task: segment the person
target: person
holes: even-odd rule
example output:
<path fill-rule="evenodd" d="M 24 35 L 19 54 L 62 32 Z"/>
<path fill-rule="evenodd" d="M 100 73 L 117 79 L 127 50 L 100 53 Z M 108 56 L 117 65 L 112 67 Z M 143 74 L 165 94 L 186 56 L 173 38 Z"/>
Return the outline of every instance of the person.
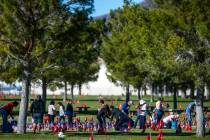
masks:
<path fill-rule="evenodd" d="M 99 111 L 103 108 L 105 107 L 105 103 L 103 99 L 104 98 L 100 98 L 99 102 L 100 104 L 100 108 L 97 110 Z M 106 125 L 106 116 L 102 116 L 103 126 L 105 129 Z"/>
<path fill-rule="evenodd" d="M 115 128 L 118 128 L 120 118 L 122 118 L 124 114 L 121 112 L 123 111 L 121 111 L 117 108 L 116 108 L 112 105 L 111 104 L 110 109 L 111 114 L 110 121 L 112 122 L 114 118 L 115 120 L 115 126 L 114 124 Z"/>
<path fill-rule="evenodd" d="M 141 130 L 142 128 L 144 132 L 145 131 L 146 117 L 147 109 L 147 105 L 145 101 L 144 100 L 140 100 L 139 102 L 139 106 L 137 108 L 137 117 L 134 124 L 134 127 L 135 129 L 139 120 L 139 124 Z"/>
<path fill-rule="evenodd" d="M 65 110 L 64 112 L 65 108 L 63 104 L 61 103 L 63 102 L 58 102 L 59 108 L 59 122 L 65 122 Z"/>
<path fill-rule="evenodd" d="M 191 102 L 187 107 L 185 113 L 186 111 L 186 116 L 188 124 L 188 126 L 189 124 L 191 128 L 192 124 L 192 111 L 193 111 L 195 106 L 195 102 Z"/>
<path fill-rule="evenodd" d="M 74 113 L 72 104 L 72 100 L 68 100 L 68 102 L 66 108 L 66 113 L 68 120 L 68 124 L 71 129 L 73 127 L 73 123 L 72 120 L 73 122 Z"/>
<path fill-rule="evenodd" d="M 168 116 L 164 118 L 163 117 L 163 121 L 164 125 L 168 128 L 171 128 L 172 124 L 172 121 L 176 119 L 178 119 L 179 115 L 174 115 L 172 114 Z"/>
<path fill-rule="evenodd" d="M 132 104 L 132 101 L 126 101 L 122 106 L 122 112 L 127 115 L 129 114 L 129 109 Z"/>
<path fill-rule="evenodd" d="M 39 133 L 41 129 L 42 119 L 43 121 L 44 107 L 44 102 L 42 100 L 40 95 L 38 95 L 36 99 L 32 102 L 31 106 L 30 111 L 32 115 L 33 123 L 33 130 L 35 134 L 36 132 L 37 129 Z"/>
<path fill-rule="evenodd" d="M 50 121 L 49 123 L 52 125 L 54 124 L 55 110 L 56 112 L 55 105 L 54 107 L 55 103 L 52 99 L 51 101 L 50 104 L 48 107 L 48 113 Z"/>
<path fill-rule="evenodd" d="M 159 123 L 162 118 L 164 113 L 163 110 L 162 100 L 160 97 L 159 99 L 156 103 L 155 112 L 157 116 L 157 120 Z"/>
<path fill-rule="evenodd" d="M 103 135 L 105 133 L 104 118 L 107 118 L 105 117 L 110 118 L 108 117 L 110 113 L 110 110 L 108 105 L 104 105 L 104 107 L 99 110 L 97 116 L 97 118 L 99 125 L 98 133 L 102 132 Z"/>
<path fill-rule="evenodd" d="M 15 118 L 13 116 L 13 108 L 18 106 L 18 102 L 16 101 L 12 102 L 10 102 L 7 104 L 1 107 L 0 108 L 0 113 L 2 116 L 2 122 L 3 120 L 2 128 L 2 132 L 12 132 L 13 130 L 11 126 L 9 125 L 8 120 L 8 116 L 9 114 L 11 118 Z"/>

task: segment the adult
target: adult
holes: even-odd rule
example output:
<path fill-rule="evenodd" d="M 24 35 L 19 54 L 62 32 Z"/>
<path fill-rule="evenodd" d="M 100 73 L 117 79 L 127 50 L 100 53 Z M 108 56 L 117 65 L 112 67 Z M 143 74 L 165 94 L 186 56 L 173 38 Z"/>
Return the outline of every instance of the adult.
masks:
<path fill-rule="evenodd" d="M 122 106 L 122 112 L 127 115 L 129 114 L 129 109 L 132 104 L 133 104 L 132 101 L 126 101 Z"/>
<path fill-rule="evenodd" d="M 187 106 L 186 111 L 186 115 L 187 121 L 190 126 L 192 126 L 192 113 L 196 104 L 194 103 L 196 102 L 192 102 Z"/>
<path fill-rule="evenodd" d="M 39 133 L 41 129 L 41 126 L 43 118 L 44 110 L 45 110 L 44 107 L 44 102 L 42 100 L 40 95 L 38 95 L 36 99 L 32 102 L 31 106 L 30 111 L 32 115 L 33 121 L 33 130 L 35 134 L 37 129 Z"/>
<path fill-rule="evenodd" d="M 9 102 L 9 103 L 5 105 L 0 108 L 0 113 L 2 116 L 2 120 L 3 122 L 2 127 L 2 131 L 5 132 L 12 132 L 13 130 L 9 123 L 8 122 L 8 116 L 10 115 L 11 118 L 15 118 L 13 116 L 13 108 L 17 106 L 18 106 L 18 102 L 16 101 L 12 102 Z"/>
<path fill-rule="evenodd" d="M 112 120 L 115 119 L 115 126 L 114 124 L 115 130 L 121 130 L 122 128 L 122 124 L 126 122 L 127 122 L 127 125 L 129 120 L 128 115 L 126 115 L 120 110 L 116 108 L 114 108 L 113 104 L 112 106 L 111 104 L 110 109 L 111 114 L 110 121 L 114 121 Z"/>
<path fill-rule="evenodd" d="M 66 108 L 66 115 L 68 120 L 68 124 L 71 129 L 73 127 L 73 123 L 72 120 L 73 122 L 74 113 L 73 109 L 72 100 L 68 100 L 68 102 Z"/>
<path fill-rule="evenodd" d="M 54 99 L 53 101 L 52 99 L 48 107 L 48 112 L 49 118 L 50 120 L 49 122 L 52 126 L 54 124 L 55 112 L 56 110 L 54 105 L 55 105 Z"/>
<path fill-rule="evenodd" d="M 140 129 L 146 130 L 145 129 L 146 127 L 145 126 L 146 120 L 147 106 L 146 102 L 144 100 L 140 100 L 139 102 L 139 106 L 137 108 L 137 117 L 134 124 L 134 127 L 135 129 L 139 120 L 139 125 Z"/>
<path fill-rule="evenodd" d="M 97 116 L 97 118 L 99 126 L 98 133 L 102 132 L 103 135 L 105 133 L 104 118 L 107 118 L 105 117 L 110 118 L 108 117 L 110 113 L 110 109 L 108 105 L 104 105 L 104 107 L 99 110 Z"/>

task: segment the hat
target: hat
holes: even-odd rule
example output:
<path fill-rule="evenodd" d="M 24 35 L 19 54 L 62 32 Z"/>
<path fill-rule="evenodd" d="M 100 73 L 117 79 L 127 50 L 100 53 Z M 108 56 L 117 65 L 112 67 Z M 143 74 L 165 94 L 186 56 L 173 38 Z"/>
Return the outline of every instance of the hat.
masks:
<path fill-rule="evenodd" d="M 139 102 L 141 106 L 142 105 L 146 103 L 144 100 L 140 100 Z"/>
<path fill-rule="evenodd" d="M 134 103 L 131 101 L 129 101 L 128 104 L 131 105 Z"/>

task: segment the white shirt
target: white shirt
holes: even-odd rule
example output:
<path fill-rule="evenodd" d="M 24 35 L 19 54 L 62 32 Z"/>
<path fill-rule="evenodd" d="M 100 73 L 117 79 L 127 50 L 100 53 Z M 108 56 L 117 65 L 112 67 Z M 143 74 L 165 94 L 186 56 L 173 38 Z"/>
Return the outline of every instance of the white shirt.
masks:
<path fill-rule="evenodd" d="M 54 115 L 54 111 L 55 109 L 54 105 L 49 105 L 48 108 L 48 114 L 50 115 Z"/>
<path fill-rule="evenodd" d="M 163 121 L 165 124 L 171 121 L 172 121 L 173 118 L 175 118 L 175 115 L 170 115 L 168 116 L 163 119 Z"/>
<path fill-rule="evenodd" d="M 59 116 L 64 116 L 65 114 L 64 110 L 62 106 L 60 106 L 59 109 Z"/>
<path fill-rule="evenodd" d="M 147 105 L 146 103 L 144 104 L 140 107 L 141 112 L 140 110 L 140 115 L 146 116 L 144 115 L 146 115 Z"/>

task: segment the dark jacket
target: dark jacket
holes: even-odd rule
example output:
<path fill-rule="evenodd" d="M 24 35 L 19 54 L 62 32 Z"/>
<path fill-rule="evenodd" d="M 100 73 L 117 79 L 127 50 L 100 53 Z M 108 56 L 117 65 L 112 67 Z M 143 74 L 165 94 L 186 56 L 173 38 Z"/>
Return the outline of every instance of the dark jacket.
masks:
<path fill-rule="evenodd" d="M 110 119 L 112 122 L 113 118 L 117 119 L 115 120 L 120 119 L 120 117 L 122 117 L 124 115 L 121 110 L 120 110 L 116 108 L 114 108 L 111 113 L 111 119 Z"/>
<path fill-rule="evenodd" d="M 66 115 L 70 115 L 69 116 L 71 115 L 72 117 L 74 113 L 72 104 L 70 104 L 68 103 L 66 107 Z"/>
<path fill-rule="evenodd" d="M 31 113 L 39 113 L 43 114 L 44 112 L 44 102 L 41 100 L 37 100 L 33 101 L 33 102 L 30 109 Z"/>

